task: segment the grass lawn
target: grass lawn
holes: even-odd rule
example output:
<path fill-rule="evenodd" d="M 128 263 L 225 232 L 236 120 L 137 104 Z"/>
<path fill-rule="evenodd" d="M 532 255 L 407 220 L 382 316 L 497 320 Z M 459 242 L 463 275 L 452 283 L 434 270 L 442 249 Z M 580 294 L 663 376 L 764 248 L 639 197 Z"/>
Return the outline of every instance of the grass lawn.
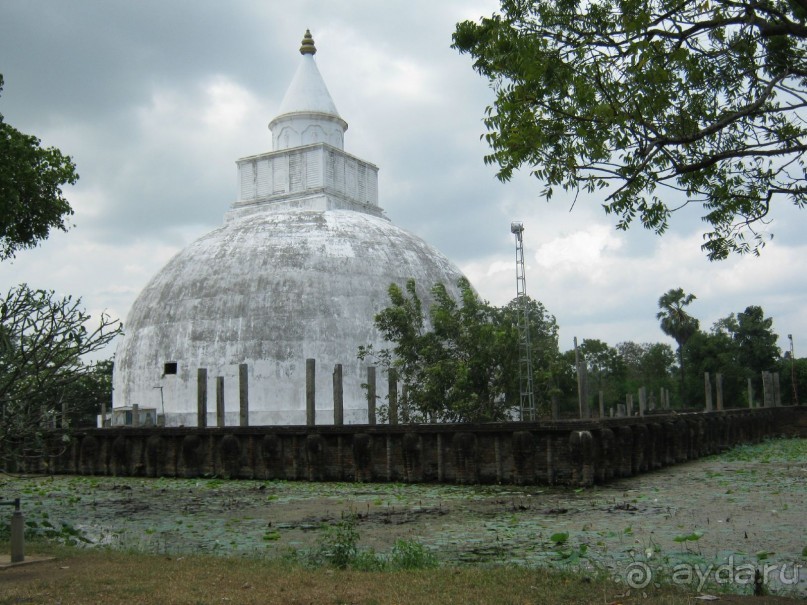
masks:
<path fill-rule="evenodd" d="M 268 603 L 334 605 L 429 604 L 488 605 L 596 603 L 600 604 L 635 603 L 658 604 L 703 603 L 696 596 L 665 587 L 625 594 L 624 587 L 608 579 L 568 573 L 505 566 L 443 567 L 428 570 L 368 572 L 324 568 L 311 569 L 289 562 L 204 556 L 172 557 L 101 550 L 80 550 L 43 544 L 30 544 L 29 553 L 55 556 L 54 560 L 0 570 L 0 605 L 125 603 L 209 605 L 226 603 L 250 605 Z M 757 605 L 798 602 L 778 597 L 746 597 L 720 594 L 720 603 L 747 603 Z M 8 544 L 0 546 L 5 553 Z"/>

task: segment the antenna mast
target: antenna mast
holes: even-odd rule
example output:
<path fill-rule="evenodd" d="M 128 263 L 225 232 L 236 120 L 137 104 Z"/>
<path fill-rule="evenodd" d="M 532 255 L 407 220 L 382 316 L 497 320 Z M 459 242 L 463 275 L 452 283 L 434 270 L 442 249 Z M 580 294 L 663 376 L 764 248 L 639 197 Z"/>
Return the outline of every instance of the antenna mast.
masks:
<path fill-rule="evenodd" d="M 517 323 L 519 342 L 519 371 L 520 393 L 520 421 L 526 421 L 535 420 L 535 408 L 533 388 L 533 377 L 531 357 L 529 310 L 526 288 L 523 247 L 523 235 L 524 228 L 522 222 L 512 222 L 510 231 L 515 235 L 516 247 L 517 313 Z"/>

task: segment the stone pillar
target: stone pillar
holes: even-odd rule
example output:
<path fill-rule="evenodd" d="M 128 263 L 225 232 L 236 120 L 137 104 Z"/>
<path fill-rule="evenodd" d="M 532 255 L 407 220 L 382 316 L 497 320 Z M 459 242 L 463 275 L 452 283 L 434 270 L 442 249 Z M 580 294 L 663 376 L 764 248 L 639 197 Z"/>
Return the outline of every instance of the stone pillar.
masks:
<path fill-rule="evenodd" d="M 343 371 L 342 364 L 335 364 L 332 377 L 333 381 L 333 394 L 334 416 L 334 426 L 343 426 L 344 422 L 343 407 Z"/>
<path fill-rule="evenodd" d="M 216 376 L 216 421 L 217 427 L 222 428 L 225 426 L 225 412 L 224 389 L 224 376 Z"/>
<path fill-rule="evenodd" d="M 398 425 L 398 402 L 397 379 L 397 372 L 394 368 L 390 368 L 388 372 L 388 407 L 389 425 Z"/>
<path fill-rule="evenodd" d="M 106 401 L 103 401 L 101 405 L 101 428 L 106 428 L 107 426 L 106 420 L 107 412 L 107 405 Z"/>
<path fill-rule="evenodd" d="M 584 388 L 584 384 L 585 380 L 581 369 L 580 356 L 579 354 L 577 337 L 575 336 L 573 340 L 575 356 L 575 366 L 577 377 L 579 412 L 579 418 L 585 418 L 584 411 L 584 407 L 586 407 Z"/>
<path fill-rule="evenodd" d="M 627 394 L 626 397 L 626 412 L 627 416 L 632 417 L 633 415 L 633 395 L 631 394 Z"/>
<path fill-rule="evenodd" d="M 403 423 L 408 424 L 410 420 L 408 401 L 408 392 L 407 385 L 403 383 L 401 390 L 401 419 Z"/>
<path fill-rule="evenodd" d="M 617 414 L 616 412 L 617 417 L 625 417 L 627 413 L 626 404 L 617 404 Z"/>
<path fill-rule="evenodd" d="M 18 509 L 18 502 L 12 515 L 10 531 L 11 545 L 11 562 L 16 563 L 23 562 L 25 558 L 24 537 L 24 529 L 25 527 L 23 513 Z"/>
<path fill-rule="evenodd" d="M 591 403 L 589 399 L 587 373 L 587 367 L 585 363 L 582 363 L 580 367 L 581 379 L 581 393 L 580 397 L 581 403 L 581 419 L 591 419 Z"/>
<path fill-rule="evenodd" d="M 368 425 L 376 425 L 376 368 L 372 366 L 367 368 L 367 380 L 368 388 L 367 393 L 368 415 Z"/>
<path fill-rule="evenodd" d="M 132 427 L 137 429 L 140 425 L 139 408 L 139 404 L 132 404 Z"/>
<path fill-rule="evenodd" d="M 639 401 L 639 416 L 643 417 L 647 408 L 646 393 L 646 387 L 640 387 L 638 395 Z"/>
<path fill-rule="evenodd" d="M 753 388 L 752 379 L 748 377 L 747 382 L 747 392 L 748 408 L 754 408 Z"/>
<path fill-rule="evenodd" d="M 314 426 L 316 422 L 315 386 L 315 359 L 308 358 L 306 361 L 306 422 L 307 426 Z"/>
<path fill-rule="evenodd" d="M 780 385 L 779 372 L 773 373 L 774 397 L 774 405 L 778 407 L 782 406 Z"/>
<path fill-rule="evenodd" d="M 605 417 L 604 404 L 604 393 L 601 389 L 599 392 L 599 418 L 602 418 L 601 419 Z"/>
<path fill-rule="evenodd" d="M 197 374 L 197 428 L 206 428 L 207 424 L 207 369 L 203 368 L 199 368 Z"/>
<path fill-rule="evenodd" d="M 713 411 L 711 383 L 709 373 L 705 371 L 704 375 L 705 401 L 705 411 L 709 412 Z"/>
<path fill-rule="evenodd" d="M 244 427 L 249 426 L 249 405 L 248 382 L 248 366 L 245 362 L 239 365 L 239 426 Z"/>
<path fill-rule="evenodd" d="M 718 411 L 722 411 L 724 407 L 723 400 L 723 394 L 722 373 L 716 373 L 716 405 Z"/>
<path fill-rule="evenodd" d="M 763 402 L 764 407 L 772 407 L 774 399 L 773 398 L 773 386 L 770 372 L 762 372 L 763 392 Z"/>

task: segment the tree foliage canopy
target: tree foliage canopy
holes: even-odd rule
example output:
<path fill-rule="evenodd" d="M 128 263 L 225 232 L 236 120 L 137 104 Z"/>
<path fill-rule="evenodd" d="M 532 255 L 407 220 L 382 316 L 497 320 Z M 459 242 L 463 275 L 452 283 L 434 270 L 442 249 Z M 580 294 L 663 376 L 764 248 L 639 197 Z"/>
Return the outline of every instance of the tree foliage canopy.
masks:
<path fill-rule="evenodd" d="M 678 352 L 681 386 L 682 393 L 684 390 L 685 377 L 684 348 L 688 340 L 699 330 L 699 320 L 689 315 L 685 308 L 697 298 L 694 294 L 686 294 L 682 288 L 674 288 L 663 294 L 658 300 L 659 311 L 656 318 L 660 320 L 660 326 L 663 332 L 674 339 L 678 345 Z"/>
<path fill-rule="evenodd" d="M 765 371 L 774 371 L 777 366 L 781 352 L 778 346 L 778 336 L 773 330 L 773 318 L 765 318 L 763 309 L 759 306 L 751 305 L 741 312 L 733 314 L 719 322 L 719 326 L 725 329 L 733 340 L 737 349 L 737 359 L 740 364 L 755 374 Z"/>
<path fill-rule="evenodd" d="M 669 390 L 672 385 L 671 380 L 671 372 L 675 364 L 675 355 L 670 345 L 659 343 L 636 343 L 628 341 L 617 344 L 616 348 L 625 367 L 625 381 L 622 393 L 637 392 L 640 387 L 644 386 L 652 392 L 664 388 Z"/>
<path fill-rule="evenodd" d="M 390 306 L 375 316 L 375 324 L 391 347 L 377 352 L 371 346 L 359 348 L 359 358 L 374 358 L 387 369 L 394 368 L 407 391 L 406 401 L 401 403 L 403 416 L 412 421 L 438 421 L 471 422 L 508 420 L 519 403 L 518 360 L 518 338 L 514 303 L 499 309 L 480 299 L 464 277 L 458 283 L 461 300 L 453 300 L 442 283 L 431 289 L 433 303 L 425 316 L 414 280 L 408 280 L 404 290 L 394 283 L 389 288 Z M 533 358 L 534 380 L 538 405 L 550 394 L 552 372 L 548 366 L 557 358 L 557 326 L 554 319 L 537 301 L 529 301 L 531 337 L 536 354 Z"/>
<path fill-rule="evenodd" d="M 73 214 L 72 208 L 62 193 L 61 187 L 66 184 L 74 184 L 79 179 L 71 158 L 62 154 L 57 148 L 40 148 L 40 139 L 23 133 L 6 123 L 0 113 L 0 260 L 14 257 L 18 250 L 34 247 L 41 241 L 47 238 L 51 229 L 66 230 L 65 218 Z M 3 78 L 0 74 L 0 93 L 3 86 Z"/>
<path fill-rule="evenodd" d="M 663 332 L 674 339 L 680 348 L 699 329 L 699 321 L 687 313 L 685 308 L 697 298 L 694 294 L 686 294 L 682 288 L 674 288 L 662 295 L 658 300 L 659 311 L 656 318 L 660 320 L 660 326 Z"/>
<path fill-rule="evenodd" d="M 70 297 L 59 298 L 52 291 L 34 290 L 23 284 L 10 290 L 0 301 L 0 445 L 0 460 L 8 461 L 41 454 L 44 430 L 61 422 L 62 403 L 75 404 L 77 397 L 101 397 L 109 383 L 104 377 L 111 373 L 107 363 L 98 368 L 81 358 L 102 349 L 122 331 L 121 323 L 104 314 L 95 327 L 88 327 L 91 317 L 82 309 L 81 300 Z"/>
<path fill-rule="evenodd" d="M 604 211 L 616 215 L 618 228 L 626 229 L 637 219 L 647 228 L 663 234 L 675 209 L 689 203 L 700 203 L 708 230 L 702 247 L 710 259 L 722 259 L 733 253 L 757 252 L 765 242 L 756 225 L 765 221 L 773 202 L 783 197 L 801 207 L 807 200 L 807 181 L 802 154 L 807 148 L 807 124 L 804 120 L 807 76 L 807 2 L 803 0 L 502 0 L 501 15 L 457 24 L 453 47 L 474 58 L 474 68 L 493 83 L 497 98 L 484 119 L 492 152 L 485 161 L 499 165 L 498 177 L 505 181 L 524 164 L 545 184 L 547 197 L 559 186 L 567 190 L 605 191 Z"/>
<path fill-rule="evenodd" d="M 758 395 L 762 391 L 761 373 L 765 371 L 776 371 L 781 365 L 781 352 L 777 344 L 778 336 L 773 330 L 773 319 L 765 317 L 762 307 L 753 305 L 736 314 L 732 314 L 715 322 L 709 333 L 698 330 L 688 342 L 685 355 L 688 365 L 699 380 L 692 380 L 685 390 L 688 401 L 698 401 L 702 396 L 703 385 L 699 378 L 706 372 L 722 375 L 724 399 L 738 403 L 747 399 L 747 380 L 751 380 Z"/>

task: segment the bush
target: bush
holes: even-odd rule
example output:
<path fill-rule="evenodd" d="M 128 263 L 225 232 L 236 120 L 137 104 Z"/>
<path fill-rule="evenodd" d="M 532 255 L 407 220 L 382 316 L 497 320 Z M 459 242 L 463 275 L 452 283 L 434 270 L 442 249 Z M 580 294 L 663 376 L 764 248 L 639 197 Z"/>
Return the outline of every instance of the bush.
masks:
<path fill-rule="evenodd" d="M 411 570 L 416 569 L 429 569 L 437 567 L 439 564 L 437 557 L 422 544 L 416 541 L 399 539 L 395 543 L 392 550 L 389 561 L 390 567 L 397 569 Z"/>
<path fill-rule="evenodd" d="M 335 525 L 326 527 L 316 548 L 306 554 L 303 559 L 307 565 L 314 567 L 330 566 L 339 569 L 352 569 L 360 571 L 370 571 L 428 569 L 437 567 L 439 563 L 435 555 L 418 542 L 400 539 L 396 541 L 389 555 L 378 554 L 372 549 L 359 549 L 358 542 L 360 537 L 355 516 L 348 516 Z"/>

